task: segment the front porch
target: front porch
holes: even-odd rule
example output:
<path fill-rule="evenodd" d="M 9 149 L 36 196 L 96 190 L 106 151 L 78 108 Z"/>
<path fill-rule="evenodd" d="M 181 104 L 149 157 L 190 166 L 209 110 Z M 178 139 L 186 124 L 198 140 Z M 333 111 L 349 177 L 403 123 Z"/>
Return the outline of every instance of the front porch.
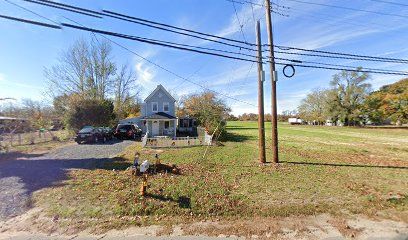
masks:
<path fill-rule="evenodd" d="M 177 119 L 146 119 L 146 133 L 148 137 L 159 137 L 164 136 L 173 138 L 176 137 Z"/>

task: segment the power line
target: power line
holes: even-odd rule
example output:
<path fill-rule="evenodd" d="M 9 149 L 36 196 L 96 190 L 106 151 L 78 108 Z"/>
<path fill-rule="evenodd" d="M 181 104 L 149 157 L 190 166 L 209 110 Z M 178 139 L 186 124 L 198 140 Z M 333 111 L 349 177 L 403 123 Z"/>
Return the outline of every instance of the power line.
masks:
<path fill-rule="evenodd" d="M 139 18 L 134 17 L 121 14 L 110 11 L 104 10 L 104 12 L 109 14 L 99 13 L 99 14 L 110 17 L 117 17 L 111 15 L 116 15 L 120 17 L 119 19 L 127 21 L 131 19 L 159 25 L 160 26 L 165 26 L 171 28 L 203 35 L 234 42 L 248 45 L 255 46 L 255 44 L 233 39 L 222 37 L 197 31 L 190 30 L 185 28 L 182 28 L 167 24 L 157 22 L 145 19 Z M 385 58 L 374 57 L 370 56 L 333 52 L 324 51 L 324 53 L 336 55 L 343 55 L 345 56 L 352 55 L 356 57 L 363 58 L 365 59 L 352 59 L 355 60 L 366 60 L 366 58 L 375 59 L 379 59 L 384 60 Z M 255 51 L 255 49 L 245 47 L 241 46 L 218 41 L 213 39 L 204 38 L 197 36 L 193 37 L 198 37 L 202 39 L 228 45 L 234 47 Z M 65 4 L 63 4 L 64 7 L 68 7 L 83 11 L 89 11 L 94 14 L 96 14 L 99 12 L 94 11 Z M 38 1 L 45 1 L 48 3 L 57 4 L 61 4 L 46 0 L 35 0 Z M 305 51 L 317 52 L 317 50 L 301 49 Z M 405 64 L 408 60 L 404 60 L 398 59 L 397 61 L 403 61 Z M 261 5 L 248 1 L 245 2 L 251 3 L 255 5 Z M 170 29 L 159 29 L 168 31 Z M 228 0 L 231 1 L 237 1 L 235 0 Z M 265 43 L 264 46 L 268 46 Z M 290 54 L 295 54 L 293 53 L 287 53 Z M 143 24 L 138 22 L 136 23 Z M 35 1 L 29 0 L 33 2 Z M 177 33 L 181 32 L 174 32 Z M 148 26 L 151 27 L 151 25 Z M 157 27 L 158 26 L 152 26 Z M 185 34 L 186 33 L 180 33 Z M 323 56 L 326 57 L 328 56 Z"/>
<path fill-rule="evenodd" d="M 62 24 L 69 27 L 73 27 L 79 29 L 89 31 L 93 33 L 96 32 L 100 34 L 107 34 L 113 36 L 120 37 L 152 44 L 164 46 L 178 49 L 183 50 L 192 51 L 200 53 L 241 60 L 255 62 L 247 59 L 238 58 L 224 55 L 220 54 L 216 54 L 207 52 L 173 46 L 169 44 L 163 44 L 162 42 L 170 43 L 169 42 L 157 40 L 138 37 L 132 36 L 116 33 L 104 31 L 83 27 L 67 24 Z M 301 61 L 289 59 L 279 58 L 275 58 L 279 60 L 290 61 L 291 63 L 295 62 L 297 64 L 290 64 L 292 65 L 302 67 L 312 67 L 324 69 L 337 70 L 355 71 L 357 70 L 347 68 L 353 68 L 355 67 L 341 65 L 320 63 L 318 62 L 311 62 Z M 366 72 L 386 74 L 391 74 L 406 75 L 403 71 L 393 71 L 378 69 L 371 69 L 365 68 L 370 71 L 364 71 Z M 347 67 L 345 68 L 330 68 L 318 66 L 301 65 L 297 63 L 308 63 L 324 65 L 329 66 L 334 66 Z M 34 24 L 44 26 L 55 26 L 55 25 L 46 24 L 28 20 L 22 19 L 16 19 L 19 20 L 23 20 L 22 22 Z M 22 7 L 23 9 L 49 20 L 54 21 L 27 9 Z M 291 54 L 301 54 L 299 53 L 278 52 L 278 53 Z M 15 20 L 16 18 L 4 16 L 6 18 Z M 334 57 L 330 56 L 316 55 L 322 57 Z M 306 56 L 312 56 L 314 55 L 308 54 Z M 56 26 L 58 29 L 62 27 Z M 171 43 L 172 44 L 178 44 L 176 43 Z M 307 49 L 301 49 L 304 50 L 309 50 Z M 394 60 L 399 60 L 397 59 L 391 59 Z M 211 50 L 216 50 L 215 48 Z M 314 49 L 310 51 L 315 51 Z M 339 54 L 338 52 L 334 54 Z M 369 55 L 365 57 L 370 57 Z M 284 63 L 280 63 L 281 65 Z"/>
<path fill-rule="evenodd" d="M 276 53 L 292 55 L 308 56 L 317 57 L 330 58 L 335 59 L 339 59 L 358 60 L 364 61 L 381 62 L 402 63 L 406 63 L 405 61 L 401 62 L 397 61 L 385 60 L 378 59 L 362 58 L 355 57 L 339 56 L 334 55 L 334 56 L 325 55 L 308 53 L 291 52 L 277 51 L 273 51 Z"/>
<path fill-rule="evenodd" d="M 242 44 L 251 45 L 256 46 L 253 44 L 249 43 L 238 40 L 233 39 L 219 36 L 212 34 L 192 30 L 171 25 L 145 19 L 126 15 L 107 10 L 103 10 L 104 13 L 91 10 L 90 9 L 80 8 L 76 6 L 65 4 L 60 3 L 47 0 L 23 0 L 29 2 L 44 5 L 50 7 L 58 8 L 56 6 L 65 7 L 63 8 L 59 8 L 63 10 L 72 11 L 68 8 L 79 10 L 75 12 L 80 14 L 89 13 L 96 15 L 105 16 L 127 21 L 128 20 L 122 19 L 124 18 L 156 25 L 160 26 L 188 32 L 205 36 L 209 37 Z M 122 18 L 116 18 L 120 16 Z M 207 38 L 203 40 L 208 40 Z"/>
<path fill-rule="evenodd" d="M 243 25 L 242 25 L 238 16 L 237 10 L 235 4 L 233 0 L 232 3 L 234 9 L 235 15 L 239 25 L 240 31 L 242 35 L 243 39 L 245 42 L 246 44 L 247 42 L 245 35 L 243 31 Z"/>
<path fill-rule="evenodd" d="M 8 0 L 3 0 L 6 2 L 19 8 L 31 13 L 32 14 L 33 14 L 41 18 L 43 18 L 49 21 L 58 25 L 59 25 L 59 23 L 47 17 L 45 17 L 33 11 L 18 4 L 12 2 Z"/>
<path fill-rule="evenodd" d="M 390 1 L 378 0 L 371 0 L 371 1 L 383 3 L 394 5 L 401 6 L 408 6 L 408 4 L 406 4 L 395 2 Z"/>
<path fill-rule="evenodd" d="M 54 2 L 42 0 L 35 0 L 37 1 L 31 0 L 24 0 L 24 1 L 32 3 L 41 4 L 39 5 L 47 6 L 59 9 L 68 11 L 85 15 L 97 18 L 102 18 L 101 16 L 93 14 L 94 13 L 87 13 L 83 11 L 85 10 L 80 10 L 82 8 L 74 7 L 66 7 L 69 5 L 63 4 L 58 4 L 61 6 L 57 6 L 51 5 L 55 3 Z M 89 12 L 93 12 L 97 14 L 99 13 L 89 10 Z M 80 11 L 76 10 L 74 9 L 80 9 L 78 10 Z M 73 9 L 68 9 L 71 8 Z"/>
<path fill-rule="evenodd" d="M 40 26 L 45 27 L 56 29 L 61 29 L 61 27 L 56 25 L 49 24 L 35 21 L 25 19 L 12 17 L 10 16 L 0 15 L 0 18 L 2 18 L 15 21 L 31 24 Z"/>
<path fill-rule="evenodd" d="M 252 6 L 254 5 L 262 7 L 262 8 L 265 7 L 264 4 L 260 4 L 249 1 L 243 0 L 237 1 L 239 0 L 225 0 L 227 1 L 239 4 L 246 4 L 246 3 L 251 5 Z M 290 15 L 279 12 L 279 9 L 274 10 L 271 6 L 270 11 L 271 12 L 277 14 L 284 17 L 290 17 L 288 16 Z M 274 3 L 272 3 L 273 6 L 274 4 L 276 8 L 281 8 L 283 10 L 287 10 L 291 8 L 286 6 L 285 6 Z"/>
<path fill-rule="evenodd" d="M 395 14 L 391 13 L 380 12 L 376 11 L 366 10 L 348 7 L 343 6 L 333 5 L 322 3 L 311 2 L 299 0 L 285 0 L 288 1 L 295 2 L 305 4 L 321 6 L 334 8 L 352 11 L 370 13 L 380 15 L 397 17 L 404 18 L 408 18 L 408 16 L 404 15 Z"/>
<path fill-rule="evenodd" d="M 104 36 L 103 34 L 99 33 L 102 37 L 113 43 L 118 46 L 130 52 L 146 61 L 155 66 L 183 80 L 191 83 L 204 89 L 204 90 L 212 92 L 233 100 L 236 101 L 257 107 L 257 106 L 250 103 L 224 94 L 208 88 L 192 81 L 187 78 L 183 77 L 176 73 L 154 62 L 153 62 L 137 53 L 122 45 L 113 40 L 110 39 Z M 83 26 L 83 25 L 75 21 L 65 17 L 67 19 L 75 23 Z M 35 14 L 45 19 L 49 19 L 46 17 L 36 13 Z M 24 21 L 28 23 L 33 21 Z M 91 33 L 95 34 L 95 31 Z M 24 9 L 28 11 L 30 10 L 26 9 Z M 32 23 L 35 24 L 36 22 Z M 49 24 L 44 24 L 47 25 Z"/>
<path fill-rule="evenodd" d="M 353 54 L 337 52 L 326 51 L 318 50 L 305 49 L 303 48 L 293 47 L 278 45 L 274 45 L 278 48 L 282 50 L 297 50 L 302 51 L 319 53 L 335 55 L 347 56 L 354 57 L 363 58 L 374 59 L 378 59 L 390 61 L 395 61 L 404 63 L 408 63 L 408 60 L 404 59 L 393 58 L 379 57 L 364 55 Z"/>
<path fill-rule="evenodd" d="M 131 18 L 134 18 L 129 16 L 123 17 L 121 17 L 126 15 L 121 14 L 113 15 L 113 12 L 112 12 L 104 10 L 103 11 L 110 14 L 106 14 L 104 15 L 112 18 L 119 19 L 125 21 L 130 22 L 149 27 L 166 31 L 186 36 L 192 37 L 203 40 L 217 43 L 225 45 L 232 47 L 235 47 L 241 49 L 245 49 L 251 51 L 256 51 L 252 48 L 251 48 L 240 45 L 229 43 L 218 40 L 213 39 L 199 36 L 188 33 L 178 31 L 158 26 L 153 25 L 149 23 L 139 20 L 135 20 Z M 251 44 L 243 42 L 244 44 L 251 45 Z"/>
<path fill-rule="evenodd" d="M 338 64 L 324 63 L 311 61 L 297 60 L 287 59 L 283 58 L 275 57 L 276 60 L 280 60 L 287 61 L 292 63 L 307 64 L 314 64 L 328 66 L 338 67 L 354 69 L 355 68 L 359 68 L 355 66 L 344 65 Z M 408 75 L 408 72 L 404 71 L 394 70 L 389 70 L 374 68 L 360 67 L 363 69 L 365 69 L 371 71 L 386 72 L 399 73 L 403 75 Z"/>
<path fill-rule="evenodd" d="M 357 70 L 350 69 L 355 67 L 349 66 L 333 64 L 322 63 L 318 62 L 306 61 L 302 61 L 290 59 L 276 57 L 275 59 L 290 62 L 290 65 L 301 67 L 316 68 L 322 69 L 351 71 L 355 72 Z M 359 70 L 360 72 L 377 73 L 381 74 L 402 75 L 408 75 L 408 72 L 398 71 L 393 71 L 380 69 L 370 68 L 362 68 L 368 70 Z M 59 26 L 44 23 L 23 19 L 0 15 L 0 17 L 21 22 L 53 28 L 60 29 L 62 28 Z M 151 40 L 146 40 L 119 34 L 113 34 L 112 36 L 122 37 L 134 40 L 139 40 L 143 42 L 154 44 L 160 44 L 153 41 L 155 40 L 149 41 Z M 101 34 L 105 34 L 104 31 L 96 30 L 63 23 L 62 25 L 70 27 L 79 28 L 79 29 L 98 33 Z M 341 68 L 326 67 L 305 65 L 301 63 L 307 63 L 321 65 L 343 67 Z M 275 63 L 281 65 L 288 65 L 288 63 Z M 170 47 L 174 47 L 175 46 L 167 45 Z M 257 61 L 252 61 L 253 64 Z M 227 58 L 233 58 L 232 56 Z M 228 95 L 223 94 L 227 97 Z M 210 53 L 205 53 L 208 54 Z"/>
<path fill-rule="evenodd" d="M 310 68 L 323 69 L 330 70 L 343 71 L 354 72 L 373 73 L 377 74 L 394 75 L 408 75 L 408 73 L 404 74 L 403 73 L 399 73 L 387 71 L 383 72 L 384 71 L 376 71 L 360 69 L 339 68 L 335 67 L 328 67 L 318 66 L 308 65 L 293 63 L 294 64 L 289 64 L 296 67 Z M 288 65 L 288 63 L 276 62 L 275 63 L 275 64 L 284 66 Z"/>
<path fill-rule="evenodd" d="M 118 33 L 91 28 L 83 27 L 75 25 L 65 23 L 61 23 L 62 25 L 66 27 L 73 28 L 90 32 L 94 32 L 106 35 L 132 40 L 151 44 L 156 45 L 183 50 L 199 53 L 210 55 L 227 58 L 250 62 L 256 62 L 256 60 L 252 60 L 238 57 L 230 56 L 222 54 L 208 52 L 189 48 L 163 43 L 150 39 L 138 37 L 136 36 L 126 35 Z"/>

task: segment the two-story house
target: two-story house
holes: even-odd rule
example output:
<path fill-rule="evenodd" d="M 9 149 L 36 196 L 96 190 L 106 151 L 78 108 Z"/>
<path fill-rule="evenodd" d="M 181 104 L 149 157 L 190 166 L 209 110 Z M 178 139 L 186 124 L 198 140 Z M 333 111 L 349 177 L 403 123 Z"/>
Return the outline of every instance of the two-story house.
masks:
<path fill-rule="evenodd" d="M 121 120 L 120 123 L 131 123 L 136 124 L 142 129 L 143 133 L 147 133 L 149 137 L 166 136 L 175 137 L 177 128 L 177 119 L 175 115 L 175 103 L 176 101 L 166 89 L 162 85 L 158 85 L 156 88 L 144 101 L 141 108 L 141 116 L 137 118 L 127 119 Z"/>

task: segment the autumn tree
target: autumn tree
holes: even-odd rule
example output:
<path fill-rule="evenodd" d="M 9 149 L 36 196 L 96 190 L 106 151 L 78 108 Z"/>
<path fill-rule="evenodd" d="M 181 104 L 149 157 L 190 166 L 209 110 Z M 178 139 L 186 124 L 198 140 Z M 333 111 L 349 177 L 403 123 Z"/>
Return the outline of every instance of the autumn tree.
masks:
<path fill-rule="evenodd" d="M 185 98 L 182 102 L 181 107 L 183 112 L 187 115 L 193 117 L 197 119 L 199 125 L 204 127 L 211 133 L 217 129 L 217 132 L 224 132 L 225 126 L 225 120 L 230 112 L 231 110 L 224 101 L 219 98 L 212 92 L 207 91 L 202 93 L 197 94 L 193 94 Z"/>
<path fill-rule="evenodd" d="M 400 125 L 404 123 L 408 123 L 408 79 L 403 79 L 393 84 L 387 85 L 382 87 L 377 91 L 372 92 L 366 99 L 364 104 L 364 108 L 365 112 L 371 121 L 379 124 L 388 119 L 392 120 L 395 124 Z"/>
<path fill-rule="evenodd" d="M 317 121 L 319 125 L 324 123 L 328 118 L 328 102 L 329 90 L 319 89 L 314 89 L 314 90 L 306 96 L 306 98 L 302 100 L 300 105 L 298 108 L 299 116 L 304 120 L 312 122 L 313 121 Z"/>

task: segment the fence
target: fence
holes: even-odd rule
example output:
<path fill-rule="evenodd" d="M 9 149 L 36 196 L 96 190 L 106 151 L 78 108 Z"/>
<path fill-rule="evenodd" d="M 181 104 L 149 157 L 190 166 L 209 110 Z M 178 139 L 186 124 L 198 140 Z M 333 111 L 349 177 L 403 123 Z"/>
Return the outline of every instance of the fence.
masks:
<path fill-rule="evenodd" d="M 212 142 L 212 138 L 210 135 L 206 134 L 204 136 L 196 137 L 177 137 L 173 138 L 167 137 L 155 137 L 149 138 L 147 133 L 142 139 L 142 147 L 162 148 L 169 147 L 187 147 L 205 145 L 210 145 Z"/>
<path fill-rule="evenodd" d="M 5 134 L 5 133 L 0 135 L 0 146 L 6 147 L 7 146 L 17 146 L 33 144 L 47 142 L 51 141 L 55 138 L 53 133 L 49 131 L 35 131 L 37 132 L 17 133 L 11 133 Z"/>

